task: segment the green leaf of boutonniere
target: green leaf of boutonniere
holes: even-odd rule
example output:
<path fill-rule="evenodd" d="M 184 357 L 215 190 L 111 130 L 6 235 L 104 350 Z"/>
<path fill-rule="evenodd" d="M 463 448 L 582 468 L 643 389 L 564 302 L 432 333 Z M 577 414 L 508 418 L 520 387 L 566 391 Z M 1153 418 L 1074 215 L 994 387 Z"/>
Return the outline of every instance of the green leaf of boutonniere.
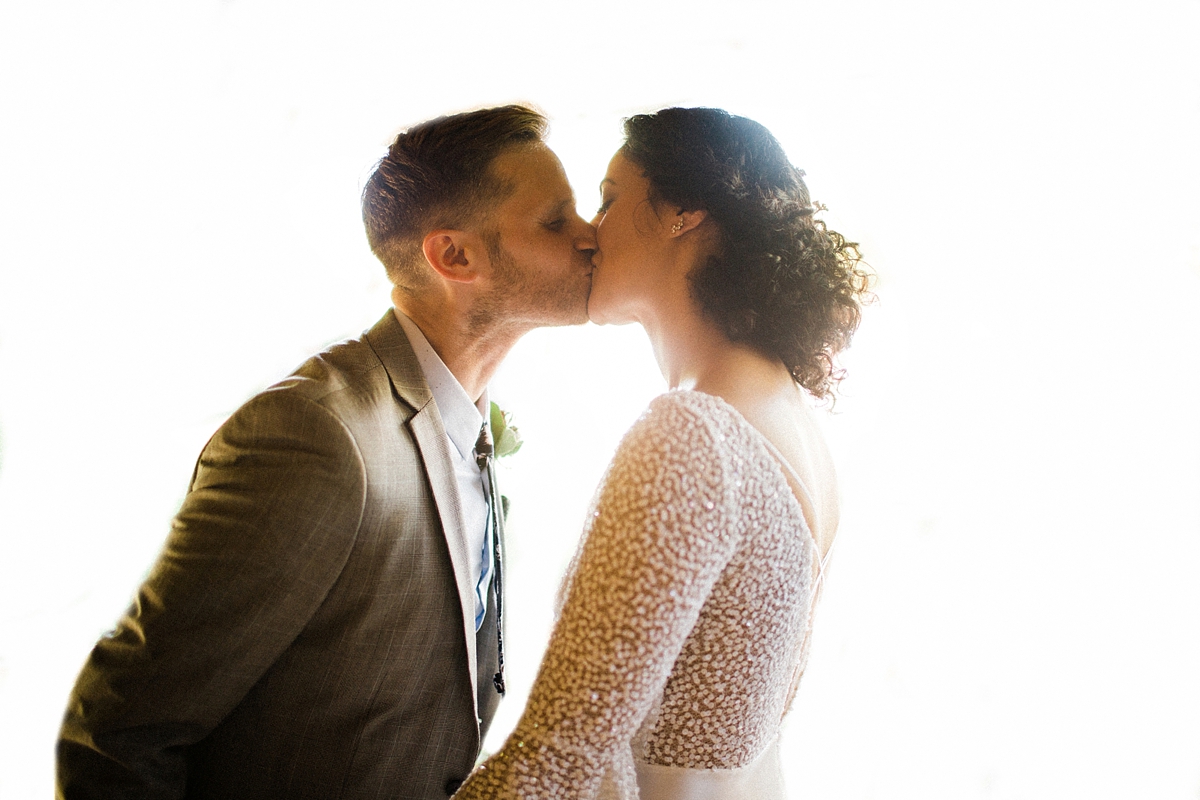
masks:
<path fill-rule="evenodd" d="M 490 422 L 494 444 L 494 453 L 497 458 L 513 454 L 519 451 L 523 443 L 518 430 L 512 423 L 510 414 L 503 412 L 495 402 L 490 403 Z"/>

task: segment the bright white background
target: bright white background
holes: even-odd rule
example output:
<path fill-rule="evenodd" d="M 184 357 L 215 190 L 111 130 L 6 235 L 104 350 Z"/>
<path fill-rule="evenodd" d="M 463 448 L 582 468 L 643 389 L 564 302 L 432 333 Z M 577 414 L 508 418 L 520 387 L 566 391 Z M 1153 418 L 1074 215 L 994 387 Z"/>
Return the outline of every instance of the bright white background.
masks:
<path fill-rule="evenodd" d="M 785 737 L 790 786 L 795 798 L 1200 798 L 1200 259 L 1200 4 L 1193 0 L 1122 2 L 789 2 L 419 3 L 81 0 L 0 5 L 0 798 L 49 797 L 54 736 L 68 690 L 94 639 L 116 620 L 161 543 L 202 444 L 232 409 L 326 344 L 368 328 L 387 308 L 387 285 L 365 245 L 356 201 L 363 177 L 397 129 L 439 113 L 516 100 L 535 102 L 553 118 L 553 140 L 589 217 L 624 115 L 672 104 L 718 105 L 763 121 L 783 142 L 835 226 L 860 242 L 882 280 L 847 362 L 852 373 L 829 427 L 843 479 L 844 528 L 818 623 L 813 659 Z M 551 598 L 601 471 L 622 432 L 662 386 L 640 330 L 584 328 L 534 333 L 515 349 L 494 387 L 528 441 L 503 474 L 512 502 L 511 692 L 488 746 L 495 748 L 519 712 L 549 626 Z"/>

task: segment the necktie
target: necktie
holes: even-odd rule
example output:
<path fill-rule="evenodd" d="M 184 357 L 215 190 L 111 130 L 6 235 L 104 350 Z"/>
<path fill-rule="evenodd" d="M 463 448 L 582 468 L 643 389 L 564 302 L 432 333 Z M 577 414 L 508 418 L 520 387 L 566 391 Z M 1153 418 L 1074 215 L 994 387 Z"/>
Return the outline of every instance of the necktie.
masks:
<path fill-rule="evenodd" d="M 505 695 L 504 666 L 504 654 L 502 628 L 502 604 L 503 600 L 502 567 L 502 549 L 503 513 L 497 489 L 496 471 L 493 455 L 494 451 L 489 424 L 485 420 L 475 447 L 477 465 L 482 471 L 486 471 L 489 497 L 493 559 L 493 581 L 495 601 L 497 642 L 498 652 L 497 671 L 493 677 L 493 684 L 500 695 Z"/>

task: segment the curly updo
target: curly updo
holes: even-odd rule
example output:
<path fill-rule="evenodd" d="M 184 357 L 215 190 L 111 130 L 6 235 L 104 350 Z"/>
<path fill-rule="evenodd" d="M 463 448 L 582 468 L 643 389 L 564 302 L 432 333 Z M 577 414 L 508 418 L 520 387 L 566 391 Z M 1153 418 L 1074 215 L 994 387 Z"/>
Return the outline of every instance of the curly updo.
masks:
<path fill-rule="evenodd" d="M 639 166 L 650 184 L 650 200 L 657 206 L 665 204 L 688 211 L 704 210 L 717 231 L 715 249 L 690 275 L 692 295 L 703 311 L 732 341 L 745 344 L 784 363 L 798 383 L 818 398 L 829 398 L 845 372 L 835 365 L 835 355 L 847 346 L 861 319 L 861 304 L 868 299 L 871 275 L 863 266 L 858 246 L 813 217 L 816 211 L 803 180 L 804 173 L 789 162 L 779 142 L 764 126 L 752 120 L 712 108 L 670 108 L 651 114 L 633 116 L 625 121 L 623 155 Z"/>

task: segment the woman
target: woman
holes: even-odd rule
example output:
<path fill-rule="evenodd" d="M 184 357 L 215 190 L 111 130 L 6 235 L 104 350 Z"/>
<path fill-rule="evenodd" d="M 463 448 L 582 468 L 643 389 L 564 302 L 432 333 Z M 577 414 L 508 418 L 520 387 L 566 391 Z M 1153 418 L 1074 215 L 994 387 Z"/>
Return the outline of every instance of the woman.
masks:
<path fill-rule="evenodd" d="M 524 715 L 503 748 L 470 777 L 455 797 L 622 797 L 661 798 L 783 798 L 777 735 L 804 666 L 813 602 L 839 519 L 834 471 L 807 394 L 827 399 L 840 375 L 832 361 L 856 328 L 868 282 L 856 248 L 812 217 L 815 210 L 801 176 L 769 132 L 758 123 L 717 110 L 673 108 L 627 120 L 625 144 L 614 157 L 602 184 L 589 318 L 598 323 L 640 322 L 648 334 L 670 392 L 657 398 L 624 439 L 598 491 L 584 537 L 565 584 L 563 606 Z"/>

